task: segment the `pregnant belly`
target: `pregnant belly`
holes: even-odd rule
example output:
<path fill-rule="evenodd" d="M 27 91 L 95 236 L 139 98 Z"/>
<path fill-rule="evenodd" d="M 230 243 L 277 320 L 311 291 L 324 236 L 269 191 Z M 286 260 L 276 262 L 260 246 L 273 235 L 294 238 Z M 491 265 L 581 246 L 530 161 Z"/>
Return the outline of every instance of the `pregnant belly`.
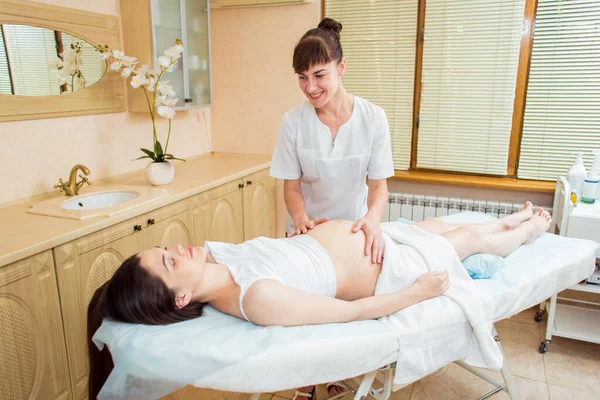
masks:
<path fill-rule="evenodd" d="M 350 301 L 374 295 L 377 279 L 381 271 L 381 264 L 372 264 L 370 256 L 365 256 L 364 252 L 366 237 L 363 231 L 352 233 L 353 221 L 341 220 L 334 220 L 322 224 L 309 231 L 307 234 L 317 240 L 327 252 L 335 266 L 337 286 L 337 298 Z"/>

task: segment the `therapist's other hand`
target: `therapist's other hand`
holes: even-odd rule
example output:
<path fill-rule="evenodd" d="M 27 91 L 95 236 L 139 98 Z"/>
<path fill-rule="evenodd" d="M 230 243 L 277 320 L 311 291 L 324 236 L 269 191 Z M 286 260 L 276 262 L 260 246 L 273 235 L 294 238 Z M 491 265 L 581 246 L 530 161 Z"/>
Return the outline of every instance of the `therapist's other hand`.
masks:
<path fill-rule="evenodd" d="M 315 227 L 329 220 L 327 216 L 323 218 L 318 218 L 311 220 L 304 220 L 298 223 L 294 223 L 294 227 L 295 231 L 288 235 L 287 238 L 292 237 L 297 235 L 304 234 Z"/>
<path fill-rule="evenodd" d="M 372 263 L 377 264 L 382 264 L 384 253 L 384 244 L 379 221 L 377 219 L 366 216 L 356 221 L 352 228 L 352 232 L 355 233 L 360 230 L 364 231 L 366 235 L 365 248 L 365 255 L 369 256 L 370 254 Z"/>
<path fill-rule="evenodd" d="M 440 272 L 432 272 L 424 274 L 416 280 L 415 285 L 421 296 L 424 300 L 436 297 L 440 295 L 448 289 L 449 285 L 449 276 L 447 271 L 442 271 Z"/>

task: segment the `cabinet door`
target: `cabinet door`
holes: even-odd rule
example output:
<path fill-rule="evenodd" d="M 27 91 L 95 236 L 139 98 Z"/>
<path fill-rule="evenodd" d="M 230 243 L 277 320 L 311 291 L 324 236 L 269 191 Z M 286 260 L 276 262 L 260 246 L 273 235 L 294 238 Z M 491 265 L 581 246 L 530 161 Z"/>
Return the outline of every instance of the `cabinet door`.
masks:
<path fill-rule="evenodd" d="M 177 39 L 183 40 L 182 19 L 182 12 L 180 0 L 151 0 L 151 19 L 153 27 L 154 38 L 153 47 L 153 62 L 156 63 L 159 56 L 163 55 L 164 50 L 175 45 Z M 178 106 L 183 105 L 185 97 L 184 74 L 184 68 L 182 60 L 178 60 L 180 61 L 174 66 L 173 71 L 167 72 L 165 78 L 161 82 L 168 80 L 176 93 L 175 98 L 181 99 Z M 186 50 L 190 43 L 184 43 L 184 47 Z M 127 29 L 137 29 L 132 26 Z M 130 56 L 136 56 L 136 54 L 127 54 Z M 158 70 L 158 65 L 153 66 Z"/>
<path fill-rule="evenodd" d="M 193 241 L 192 238 L 192 218 L 188 199 L 176 203 L 147 214 L 143 218 L 142 223 L 146 225 L 141 234 L 142 240 L 142 248 L 145 249 L 155 246 L 166 247 L 173 247 L 179 243 L 183 246 L 191 246 Z"/>
<path fill-rule="evenodd" d="M 0 268 L 0 399 L 7 400 L 35 399 L 37 398 L 66 400 L 72 398 L 68 367 L 55 272 L 51 250 L 29 258 Z"/>
<path fill-rule="evenodd" d="M 275 179 L 268 176 L 268 169 L 246 177 L 243 192 L 244 214 L 244 239 L 249 240 L 259 236 L 276 237 L 276 217 L 275 190 Z"/>
<path fill-rule="evenodd" d="M 185 104 L 187 106 L 198 106 L 211 104 L 210 81 L 209 33 L 209 8 L 206 0 L 184 0 L 186 33 L 185 38 L 184 67 L 188 75 L 188 97 Z"/>
<path fill-rule="evenodd" d="M 228 183 L 194 197 L 192 200 L 192 210 L 195 236 L 194 243 L 197 246 L 202 246 L 206 240 L 234 243 L 240 243 L 244 241 L 243 214 L 243 193 L 242 189 L 243 185 L 242 180 L 237 180 Z"/>
<path fill-rule="evenodd" d="M 87 394 L 88 365 L 86 333 L 87 315 L 87 306 L 96 289 L 108 280 L 125 259 L 139 251 L 139 234 L 134 227 L 142 228 L 137 220 L 131 220 L 126 222 L 60 246 L 54 249 L 54 256 L 57 263 L 57 274 L 67 346 L 67 350 L 73 390 L 75 399 L 85 398 Z"/>

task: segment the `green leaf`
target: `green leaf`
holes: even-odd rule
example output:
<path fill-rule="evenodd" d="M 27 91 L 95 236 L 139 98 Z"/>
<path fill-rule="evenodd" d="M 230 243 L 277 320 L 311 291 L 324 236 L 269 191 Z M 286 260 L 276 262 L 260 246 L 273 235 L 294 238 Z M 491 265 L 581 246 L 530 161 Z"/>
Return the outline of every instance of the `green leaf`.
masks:
<path fill-rule="evenodd" d="M 153 159 L 152 157 L 146 156 L 142 156 L 140 157 L 139 157 L 135 159 L 133 159 L 135 160 L 133 161 L 142 159 L 146 158 Z"/>
<path fill-rule="evenodd" d="M 169 154 L 165 154 L 165 157 L 164 158 L 168 160 L 177 160 L 186 162 L 185 161 L 187 160 L 179 158 L 172 156 L 174 155 Z"/>
<path fill-rule="evenodd" d="M 163 150 L 161 145 L 159 141 L 157 140 L 155 143 L 155 150 L 156 158 L 162 158 L 163 156 Z"/>
<path fill-rule="evenodd" d="M 154 153 L 151 151 L 147 149 L 141 148 L 140 150 L 144 152 L 148 157 L 154 159 Z"/>

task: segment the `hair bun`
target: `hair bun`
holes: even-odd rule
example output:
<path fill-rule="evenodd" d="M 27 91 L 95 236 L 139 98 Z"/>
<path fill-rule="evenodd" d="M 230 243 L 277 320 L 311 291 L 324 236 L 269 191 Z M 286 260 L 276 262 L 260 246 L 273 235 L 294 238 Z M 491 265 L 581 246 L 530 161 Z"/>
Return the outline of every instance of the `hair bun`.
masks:
<path fill-rule="evenodd" d="M 342 30 L 342 24 L 330 18 L 325 18 L 319 23 L 318 28 L 319 28 L 327 30 L 330 30 L 336 33 L 336 34 L 339 38 L 339 35 Z"/>

